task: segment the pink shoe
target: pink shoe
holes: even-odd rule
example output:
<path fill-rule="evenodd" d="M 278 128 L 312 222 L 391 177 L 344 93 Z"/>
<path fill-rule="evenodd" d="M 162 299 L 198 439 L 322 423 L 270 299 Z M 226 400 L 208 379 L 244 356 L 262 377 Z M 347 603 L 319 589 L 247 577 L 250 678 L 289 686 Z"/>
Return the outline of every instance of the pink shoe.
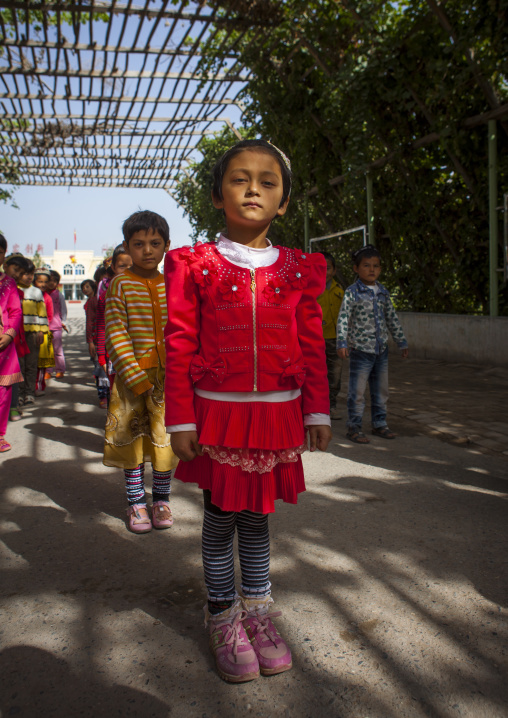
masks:
<path fill-rule="evenodd" d="M 6 452 L 12 448 L 10 444 L 6 441 L 4 437 L 0 437 L 0 453 Z"/>
<path fill-rule="evenodd" d="M 251 646 L 242 624 L 242 620 L 246 617 L 246 613 L 242 609 L 241 603 L 238 599 L 230 608 L 215 616 L 211 615 L 205 605 L 205 625 L 209 624 L 210 634 L 210 647 L 215 656 L 217 669 L 221 678 L 228 682 L 239 683 L 253 680 L 259 677 L 259 664 L 255 652 Z"/>
<path fill-rule="evenodd" d="M 173 519 L 171 509 L 168 501 L 160 500 L 161 501 L 154 502 L 152 506 L 152 524 L 155 529 L 167 529 L 173 525 Z"/>
<path fill-rule="evenodd" d="M 129 506 L 127 510 L 127 514 L 129 522 L 129 529 L 135 533 L 146 533 L 152 530 L 152 523 L 149 516 L 146 505 L 140 504 L 134 504 L 136 505 Z"/>
<path fill-rule="evenodd" d="M 292 669 L 291 651 L 272 623 L 271 618 L 280 616 L 281 612 L 268 613 L 269 605 L 274 602 L 270 597 L 258 599 L 242 597 L 242 602 L 245 609 L 246 617 L 241 620 L 258 659 L 261 674 L 267 676 L 276 674 Z"/>

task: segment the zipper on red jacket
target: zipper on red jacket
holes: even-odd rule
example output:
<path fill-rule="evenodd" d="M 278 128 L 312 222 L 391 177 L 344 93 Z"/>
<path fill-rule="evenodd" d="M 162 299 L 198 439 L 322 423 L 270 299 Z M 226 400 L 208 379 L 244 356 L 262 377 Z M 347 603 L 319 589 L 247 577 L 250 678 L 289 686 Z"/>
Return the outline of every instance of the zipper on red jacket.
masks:
<path fill-rule="evenodd" d="M 252 292 L 253 320 L 253 336 L 254 358 L 254 376 L 253 391 L 257 391 L 257 338 L 256 305 L 256 285 L 255 270 L 251 269 L 250 272 L 251 278 L 251 282 L 250 287 Z"/>

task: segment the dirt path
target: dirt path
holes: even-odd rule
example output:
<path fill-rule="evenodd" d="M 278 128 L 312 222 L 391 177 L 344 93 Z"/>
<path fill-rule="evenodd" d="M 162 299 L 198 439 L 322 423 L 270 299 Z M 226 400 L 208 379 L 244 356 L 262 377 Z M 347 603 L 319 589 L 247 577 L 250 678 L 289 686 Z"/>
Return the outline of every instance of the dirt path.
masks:
<path fill-rule="evenodd" d="M 308 490 L 296 507 L 280 505 L 271 520 L 273 589 L 280 626 L 294 650 L 293 671 L 239 686 L 227 685 L 216 676 L 202 623 L 203 589 L 200 550 L 201 497 L 196 489 L 173 482 L 174 529 L 135 537 L 125 529 L 122 475 L 101 465 L 103 413 L 98 407 L 80 332 L 82 309 L 73 307 L 73 332 L 65 344 L 71 371 L 63 382 L 52 382 L 45 397 L 18 422 L 8 427 L 13 450 L 1 458 L 1 554 L 2 568 L 0 648 L 0 716 L 34 717 L 234 718 L 244 716 L 363 718 L 424 717 L 507 718 L 508 632 L 508 590 L 506 516 L 508 458 L 501 451 L 479 445 L 457 446 L 429 435 L 429 427 L 405 416 L 432 403 L 432 379 L 417 362 L 419 380 L 410 386 L 410 367 L 392 371 L 394 427 L 405 434 L 392 443 L 378 439 L 365 449 L 343 439 L 344 421 L 334 422 L 335 436 L 331 454 L 305 455 Z M 481 385 L 482 396 L 494 396 L 500 380 L 495 377 Z M 456 368 L 451 371 L 468 404 L 467 376 L 461 383 Z M 452 409 L 451 420 L 465 421 L 463 409 Z"/>

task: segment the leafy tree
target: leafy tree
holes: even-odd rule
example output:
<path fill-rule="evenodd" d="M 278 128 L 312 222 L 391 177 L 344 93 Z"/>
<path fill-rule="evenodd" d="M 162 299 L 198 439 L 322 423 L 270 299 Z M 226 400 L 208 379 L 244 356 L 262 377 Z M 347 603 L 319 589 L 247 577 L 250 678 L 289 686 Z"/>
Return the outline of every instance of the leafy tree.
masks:
<path fill-rule="evenodd" d="M 421 311 L 480 313 L 488 311 L 488 195 L 486 122 L 473 119 L 508 102 L 507 0 L 485 0 L 482 4 L 464 0 L 453 0 L 440 4 L 432 0 L 413 0 L 403 3 L 386 3 L 381 0 L 285 0 L 224 0 L 211 3 L 220 15 L 230 14 L 228 27 L 218 32 L 213 43 L 204 46 L 203 70 L 220 70 L 233 51 L 240 63 L 253 71 L 243 93 L 245 133 L 269 138 L 291 156 L 295 180 L 288 215 L 274 227 L 270 237 L 290 245 L 303 245 L 304 199 L 310 190 L 310 236 L 320 236 L 366 223 L 365 173 L 370 170 L 374 182 L 375 238 L 384 258 L 383 280 L 397 298 L 399 308 Z M 204 158 L 195 168 L 196 185 L 188 178 L 182 179 L 181 202 L 189 212 L 195 235 L 213 236 L 217 228 L 210 217 L 209 186 L 203 181 L 213 160 L 232 137 L 227 133 L 201 144 Z M 508 192 L 508 113 L 499 120 L 499 175 L 501 188 Z M 354 239 L 327 244 L 336 253 L 344 283 L 351 278 L 349 251 Z M 500 311 L 508 314 L 508 293 L 505 287 L 500 296 Z M 231 32 L 231 14 L 239 17 Z"/>

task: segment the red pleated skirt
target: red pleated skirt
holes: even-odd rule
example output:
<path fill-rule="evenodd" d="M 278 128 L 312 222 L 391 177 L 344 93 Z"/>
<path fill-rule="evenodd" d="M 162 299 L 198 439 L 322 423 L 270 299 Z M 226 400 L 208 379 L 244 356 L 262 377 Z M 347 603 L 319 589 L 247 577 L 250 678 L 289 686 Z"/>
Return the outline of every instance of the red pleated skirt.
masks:
<path fill-rule="evenodd" d="M 261 402 L 243 403 L 217 401 L 203 398 L 196 395 L 194 400 L 199 441 L 205 447 L 205 455 L 188 462 L 179 461 L 174 477 L 186 483 L 197 483 L 200 488 L 211 490 L 211 502 L 225 511 L 240 511 L 246 509 L 260 513 L 272 513 L 275 509 L 274 503 L 277 498 L 296 505 L 299 492 L 306 491 L 300 453 L 305 440 L 301 402 L 301 397 L 288 402 L 275 403 Z M 245 450 L 254 450 L 253 454 L 268 457 L 274 466 L 268 471 L 245 470 L 241 465 L 232 465 L 230 456 L 235 457 L 234 449 Z M 220 455 L 221 459 L 211 458 L 210 453 L 216 457 Z"/>

